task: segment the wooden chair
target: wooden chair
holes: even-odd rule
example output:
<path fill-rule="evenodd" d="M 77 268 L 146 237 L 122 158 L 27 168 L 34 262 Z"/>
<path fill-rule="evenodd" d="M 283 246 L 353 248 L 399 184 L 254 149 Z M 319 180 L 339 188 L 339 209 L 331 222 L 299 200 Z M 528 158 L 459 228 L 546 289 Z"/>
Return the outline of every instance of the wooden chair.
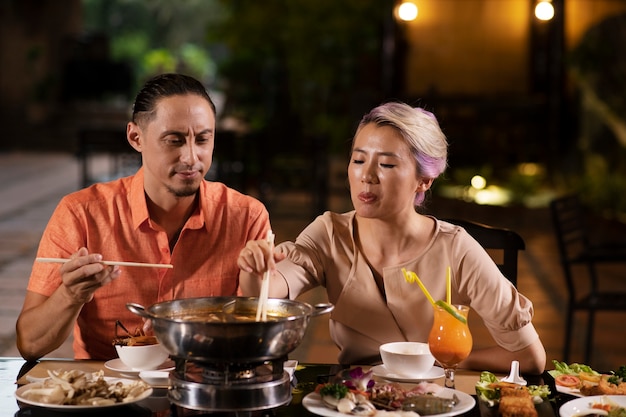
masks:
<path fill-rule="evenodd" d="M 596 268 L 597 264 L 618 263 L 626 264 L 626 245 L 620 244 L 591 244 L 585 219 L 585 211 L 577 195 L 569 195 L 551 201 L 550 206 L 563 273 L 565 278 L 568 292 L 568 300 L 563 357 L 564 362 L 569 362 L 572 332 L 574 324 L 573 319 L 576 311 L 586 311 L 588 315 L 584 360 L 588 364 L 591 358 L 595 316 L 596 311 L 626 311 L 626 292 L 603 291 L 599 289 L 599 275 Z M 584 272 L 585 269 L 588 278 L 587 292 L 577 286 L 573 269 L 579 265 Z"/>
<path fill-rule="evenodd" d="M 522 237 L 512 230 L 502 228 L 498 228 L 483 224 L 471 221 L 456 219 L 445 219 L 443 220 L 462 227 L 486 250 L 488 251 L 504 276 L 516 286 L 517 282 L 518 268 L 518 252 L 525 249 L 525 243 Z M 500 257 L 496 251 L 501 253 Z"/>

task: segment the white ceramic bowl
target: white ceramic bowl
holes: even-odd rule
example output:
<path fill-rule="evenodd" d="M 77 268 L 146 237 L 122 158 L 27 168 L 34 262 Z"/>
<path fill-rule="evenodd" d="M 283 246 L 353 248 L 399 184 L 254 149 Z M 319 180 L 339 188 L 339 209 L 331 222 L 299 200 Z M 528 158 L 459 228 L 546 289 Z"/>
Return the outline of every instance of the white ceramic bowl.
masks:
<path fill-rule="evenodd" d="M 152 370 L 156 369 L 168 359 L 169 354 L 161 344 L 152 344 L 154 345 L 132 346 L 126 346 L 116 345 L 115 347 L 120 360 L 127 366 L 137 371 Z"/>
<path fill-rule="evenodd" d="M 435 360 L 430 351 L 427 343 L 415 342 L 394 342 L 381 345 L 379 349 L 382 360 L 387 371 L 402 377 L 419 377 L 427 373 L 433 367 Z"/>

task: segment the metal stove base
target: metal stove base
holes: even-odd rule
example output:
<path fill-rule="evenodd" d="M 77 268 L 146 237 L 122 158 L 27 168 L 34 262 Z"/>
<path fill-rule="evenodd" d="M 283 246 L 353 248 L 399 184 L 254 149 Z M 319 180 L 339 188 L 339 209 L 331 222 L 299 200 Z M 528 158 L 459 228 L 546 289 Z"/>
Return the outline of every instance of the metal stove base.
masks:
<path fill-rule="evenodd" d="M 264 410 L 278 407 L 288 404 L 291 400 L 291 392 L 290 377 L 288 373 L 284 371 L 283 376 L 270 381 L 223 384 L 212 384 L 193 382 L 170 376 L 170 386 L 168 392 L 168 397 L 171 402 L 181 407 L 195 410 L 221 412 L 240 412 Z"/>

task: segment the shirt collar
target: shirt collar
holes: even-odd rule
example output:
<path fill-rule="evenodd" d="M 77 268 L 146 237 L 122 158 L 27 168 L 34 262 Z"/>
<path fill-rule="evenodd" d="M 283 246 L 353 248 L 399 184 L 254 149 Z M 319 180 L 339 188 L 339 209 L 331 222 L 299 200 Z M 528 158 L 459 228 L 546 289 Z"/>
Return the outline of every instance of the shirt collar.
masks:
<path fill-rule="evenodd" d="M 149 221 L 149 214 L 146 199 L 144 185 L 144 170 L 142 166 L 134 176 L 132 180 L 128 197 L 130 204 L 132 216 L 133 228 L 137 229 L 143 224 Z M 206 200 L 206 181 L 202 181 L 199 188 L 199 201 L 198 208 L 192 214 L 186 223 L 185 228 L 195 229 L 199 229 L 205 226 L 205 221 L 204 210 L 202 202 Z"/>

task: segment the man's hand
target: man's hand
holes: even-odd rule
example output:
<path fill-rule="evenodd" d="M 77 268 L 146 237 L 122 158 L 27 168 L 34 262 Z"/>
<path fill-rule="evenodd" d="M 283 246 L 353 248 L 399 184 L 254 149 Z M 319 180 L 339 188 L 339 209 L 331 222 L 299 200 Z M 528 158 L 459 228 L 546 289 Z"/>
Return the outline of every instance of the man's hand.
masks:
<path fill-rule="evenodd" d="M 102 260 L 102 255 L 98 254 L 89 254 L 86 248 L 83 247 L 70 257 L 71 260 L 62 265 L 60 272 L 62 276 L 62 281 L 68 296 L 74 304 L 83 304 L 92 300 L 95 291 L 120 276 L 121 271 L 119 266 L 106 266 L 100 263 Z"/>

